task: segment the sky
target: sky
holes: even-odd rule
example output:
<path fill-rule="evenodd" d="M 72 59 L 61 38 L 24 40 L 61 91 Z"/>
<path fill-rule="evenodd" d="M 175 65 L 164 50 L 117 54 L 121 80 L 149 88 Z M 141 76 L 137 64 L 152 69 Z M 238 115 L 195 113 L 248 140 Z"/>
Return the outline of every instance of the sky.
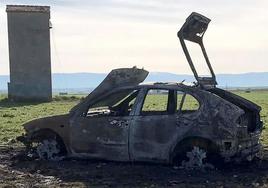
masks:
<path fill-rule="evenodd" d="M 53 26 L 51 33 L 52 73 L 90 72 L 109 72 L 111 69 L 136 66 L 153 72 L 169 72 L 179 74 L 192 74 L 177 37 L 177 32 L 191 12 L 198 12 L 208 17 L 212 20 L 204 37 L 204 42 L 212 65 L 216 74 L 225 73 L 268 72 L 268 21 L 267 0 L 186 0 L 72 0 L 0 0 L 0 75 L 9 75 L 7 20 L 5 9 L 7 4 L 20 4 L 43 5 L 51 6 L 51 21 Z M 205 74 L 208 68 L 204 66 L 203 57 L 195 50 L 191 53 L 201 74 Z"/>

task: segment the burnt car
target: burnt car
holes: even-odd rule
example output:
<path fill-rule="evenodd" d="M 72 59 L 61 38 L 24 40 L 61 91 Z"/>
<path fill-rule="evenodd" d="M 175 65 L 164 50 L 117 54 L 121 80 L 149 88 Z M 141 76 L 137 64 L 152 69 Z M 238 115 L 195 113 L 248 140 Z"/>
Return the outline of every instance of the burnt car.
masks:
<path fill-rule="evenodd" d="M 187 19 L 178 34 L 184 52 L 196 79 L 195 84 L 187 85 L 182 82 L 156 83 L 142 83 L 148 75 L 148 71 L 134 67 L 112 70 L 98 87 L 93 91 L 82 101 L 70 110 L 69 114 L 47 117 L 34 120 L 24 124 L 26 134 L 18 138 L 29 148 L 34 149 L 42 159 L 57 159 L 63 156 L 71 157 L 92 158 L 119 161 L 145 161 L 165 163 L 178 163 L 196 160 L 200 162 L 204 160 L 215 162 L 216 160 L 229 161 L 251 160 L 259 153 L 261 146 L 259 139 L 262 128 L 262 122 L 260 118 L 260 107 L 249 100 L 217 87 L 216 78 L 203 45 L 203 37 L 210 21 L 209 19 L 197 13 L 192 13 Z M 211 74 L 206 77 L 198 75 L 187 48 L 185 40 L 195 43 L 200 46 Z"/>

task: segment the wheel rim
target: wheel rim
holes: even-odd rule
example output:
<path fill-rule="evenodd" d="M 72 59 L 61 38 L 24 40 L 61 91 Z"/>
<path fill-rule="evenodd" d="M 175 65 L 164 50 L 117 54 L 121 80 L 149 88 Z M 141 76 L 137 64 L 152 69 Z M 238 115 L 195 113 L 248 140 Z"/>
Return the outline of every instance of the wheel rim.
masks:
<path fill-rule="evenodd" d="M 186 155 L 188 159 L 187 161 L 183 160 L 181 166 L 187 169 L 201 169 L 208 168 L 213 169 L 214 167 L 213 165 L 205 162 L 205 161 L 207 158 L 207 152 L 204 150 L 196 146 L 194 146 L 192 150 L 186 153 Z"/>
<path fill-rule="evenodd" d="M 43 160 L 48 160 L 55 161 L 60 160 L 63 158 L 59 156 L 60 152 L 61 151 L 59 146 L 56 140 L 52 139 L 47 140 L 43 140 L 37 145 L 36 150 L 38 157 Z"/>

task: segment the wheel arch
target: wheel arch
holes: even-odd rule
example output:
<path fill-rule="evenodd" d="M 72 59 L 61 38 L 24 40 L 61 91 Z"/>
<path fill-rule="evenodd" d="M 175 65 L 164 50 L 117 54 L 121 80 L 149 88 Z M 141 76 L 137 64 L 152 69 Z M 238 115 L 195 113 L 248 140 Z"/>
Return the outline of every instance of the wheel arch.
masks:
<path fill-rule="evenodd" d="M 29 139 L 31 142 L 35 141 L 39 141 L 43 139 L 53 138 L 56 139 L 57 143 L 58 141 L 59 143 L 63 148 L 65 153 L 66 152 L 67 154 L 68 150 L 65 143 L 64 144 L 64 139 L 55 131 L 51 129 L 47 128 L 42 128 L 44 129 L 35 130 L 37 131 L 32 132 Z"/>
<path fill-rule="evenodd" d="M 219 146 L 211 139 L 206 137 L 198 136 L 188 136 L 190 137 L 186 137 L 178 141 L 174 148 L 171 151 L 169 159 L 171 163 L 175 161 L 173 160 L 179 155 L 186 152 L 189 146 L 200 145 L 198 146 L 206 147 L 210 152 L 217 153 L 219 154 L 220 152 Z"/>

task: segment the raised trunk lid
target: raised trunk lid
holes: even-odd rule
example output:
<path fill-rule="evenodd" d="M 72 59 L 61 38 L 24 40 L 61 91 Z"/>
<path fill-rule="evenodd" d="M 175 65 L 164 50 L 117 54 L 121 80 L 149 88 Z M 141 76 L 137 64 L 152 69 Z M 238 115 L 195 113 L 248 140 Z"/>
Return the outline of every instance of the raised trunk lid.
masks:
<path fill-rule="evenodd" d="M 207 29 L 210 19 L 202 15 L 195 12 L 193 12 L 186 20 L 186 21 L 177 34 L 179 38 L 184 52 L 187 60 L 194 75 L 199 85 L 204 88 L 211 88 L 216 86 L 217 84 L 215 75 L 211 65 L 204 46 L 203 43 L 203 37 Z M 210 71 L 211 76 L 199 76 L 197 72 L 194 64 L 185 43 L 185 40 L 192 41 L 190 42 L 197 43 L 200 47 L 201 49 L 206 62 L 208 67 Z"/>

